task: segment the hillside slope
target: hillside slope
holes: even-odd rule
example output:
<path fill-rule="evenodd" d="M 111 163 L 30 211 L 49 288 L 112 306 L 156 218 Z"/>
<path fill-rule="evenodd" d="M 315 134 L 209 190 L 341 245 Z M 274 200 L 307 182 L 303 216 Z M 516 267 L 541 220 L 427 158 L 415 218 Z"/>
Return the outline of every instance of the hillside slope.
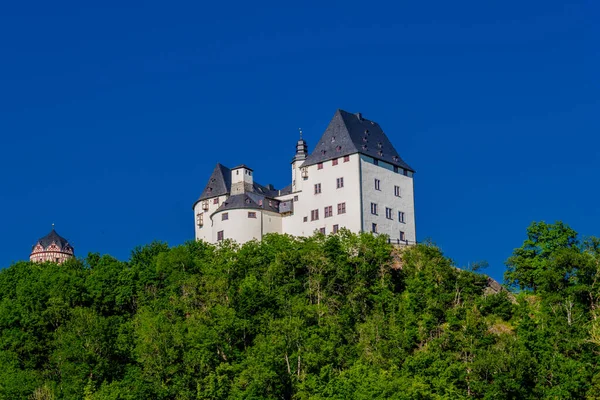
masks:
<path fill-rule="evenodd" d="M 421 244 L 403 251 L 400 270 L 384 237 L 346 233 L 299 239 L 276 235 L 240 247 L 230 242 L 217 247 L 196 241 L 172 248 L 158 242 L 134 250 L 128 263 L 96 254 L 61 265 L 18 263 L 0 272 L 0 399 L 264 399 L 314 399 L 543 398 L 576 398 L 600 396 L 600 387 L 593 303 L 587 298 L 595 293 L 594 283 L 571 292 L 528 290 L 510 300 L 507 292 L 489 294 L 485 275 L 459 270 L 433 245 Z M 581 249 L 587 263 L 597 259 L 591 251 Z"/>

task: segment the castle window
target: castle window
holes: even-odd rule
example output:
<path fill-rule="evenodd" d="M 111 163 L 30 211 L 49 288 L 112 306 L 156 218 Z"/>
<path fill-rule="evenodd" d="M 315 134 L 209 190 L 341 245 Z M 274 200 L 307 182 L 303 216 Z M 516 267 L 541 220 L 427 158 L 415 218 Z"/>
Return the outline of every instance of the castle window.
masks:
<path fill-rule="evenodd" d="M 339 190 L 339 188 L 343 188 L 344 186 L 344 178 L 342 177 L 336 179 L 336 186 Z"/>
<path fill-rule="evenodd" d="M 240 169 L 236 170 L 236 175 L 239 175 L 239 170 Z"/>
<path fill-rule="evenodd" d="M 374 184 L 375 190 L 381 190 L 380 187 L 380 180 L 378 179 L 374 179 Z"/>
<path fill-rule="evenodd" d="M 346 156 L 344 156 L 344 162 L 349 162 L 350 158 L 350 156 L 348 155 Z"/>
<path fill-rule="evenodd" d="M 228 213 L 223 213 L 222 216 L 222 221 L 227 220 L 228 220 Z"/>
<path fill-rule="evenodd" d="M 374 165 L 378 166 L 379 164 L 379 160 L 375 159 L 374 160 Z"/>
<path fill-rule="evenodd" d="M 376 215 L 378 215 L 378 205 L 375 203 L 371 203 L 371 214 Z"/>
<path fill-rule="evenodd" d="M 219 198 L 218 197 L 213 200 L 213 204 L 219 204 Z"/>
<path fill-rule="evenodd" d="M 408 171 L 404 169 L 403 170 L 403 175 L 408 176 Z"/>
<path fill-rule="evenodd" d="M 386 217 L 387 219 L 391 219 L 393 218 L 392 215 L 392 209 L 386 207 Z"/>
<path fill-rule="evenodd" d="M 327 218 L 333 216 L 332 207 L 333 206 L 327 206 L 325 207 L 324 208 L 324 217 Z"/>
<path fill-rule="evenodd" d="M 399 170 L 398 166 L 394 166 L 394 172 L 397 173 L 399 172 Z M 393 160 L 396 161 L 398 160 Z"/>
<path fill-rule="evenodd" d="M 303 222 L 307 222 L 308 221 L 308 217 L 306 216 L 303 217 Z"/>
<path fill-rule="evenodd" d="M 326 234 L 326 229 L 323 227 L 319 229 L 319 232 L 324 235 Z"/>
<path fill-rule="evenodd" d="M 318 163 L 317 166 L 317 168 L 320 169 L 318 170 L 323 169 L 323 163 Z"/>
<path fill-rule="evenodd" d="M 248 218 L 256 218 L 256 212 L 248 212 Z"/>
<path fill-rule="evenodd" d="M 338 165 L 338 159 L 336 158 L 332 160 L 332 165 L 334 166 Z"/>
<path fill-rule="evenodd" d="M 400 232 L 400 240 L 402 241 L 406 241 L 405 232 L 401 231 Z"/>
<path fill-rule="evenodd" d="M 339 225 L 335 224 L 334 226 L 333 224 L 333 233 L 337 233 L 339 230 Z"/>
<path fill-rule="evenodd" d="M 318 220 L 319 218 L 319 216 L 318 209 L 316 209 L 311 211 L 311 221 Z"/>
<path fill-rule="evenodd" d="M 377 233 L 377 225 L 376 223 L 372 223 L 372 231 L 373 233 Z"/>
<path fill-rule="evenodd" d="M 399 210 L 398 215 L 399 222 L 404 223 L 405 223 L 405 213 L 401 211 L 400 212 Z"/>
<path fill-rule="evenodd" d="M 198 215 L 197 213 L 197 225 L 201 227 L 203 226 L 203 213 L 199 213 Z"/>
<path fill-rule="evenodd" d="M 218 231 L 217 234 L 217 240 L 220 241 L 224 240 L 224 231 Z"/>
<path fill-rule="evenodd" d="M 294 197 L 294 201 L 298 201 L 298 195 L 295 195 Z"/>
<path fill-rule="evenodd" d="M 394 192 L 395 196 L 400 197 L 400 187 L 398 186 L 394 186 Z"/>
<path fill-rule="evenodd" d="M 342 214 L 346 213 L 346 207 L 345 202 L 343 203 L 338 203 L 337 207 L 338 211 L 338 214 Z"/>
<path fill-rule="evenodd" d="M 318 183 L 314 185 L 314 194 L 320 194 L 321 192 L 321 185 L 322 184 Z"/>

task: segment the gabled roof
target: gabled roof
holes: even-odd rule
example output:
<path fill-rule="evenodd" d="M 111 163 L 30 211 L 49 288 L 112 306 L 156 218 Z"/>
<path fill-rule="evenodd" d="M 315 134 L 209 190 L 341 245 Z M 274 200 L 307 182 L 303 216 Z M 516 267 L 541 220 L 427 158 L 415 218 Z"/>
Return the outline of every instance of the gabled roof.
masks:
<path fill-rule="evenodd" d="M 53 228 L 51 232 L 47 235 L 39 239 L 37 243 L 31 248 L 33 249 L 39 244 L 45 249 L 49 247 L 54 242 L 61 250 L 69 248 L 72 249 L 67 240 L 59 235 Z"/>
<path fill-rule="evenodd" d="M 359 113 L 354 114 L 338 109 L 329 124 L 318 143 L 302 166 L 308 166 L 350 154 L 359 153 L 414 172 L 412 168 L 403 161 L 381 128 L 376 122 L 365 119 Z"/>
<path fill-rule="evenodd" d="M 218 162 L 210 177 L 207 184 L 199 198 L 194 204 L 194 205 L 200 201 L 206 199 L 227 194 L 230 192 L 231 184 L 231 170 L 224 166 L 219 163 Z"/>

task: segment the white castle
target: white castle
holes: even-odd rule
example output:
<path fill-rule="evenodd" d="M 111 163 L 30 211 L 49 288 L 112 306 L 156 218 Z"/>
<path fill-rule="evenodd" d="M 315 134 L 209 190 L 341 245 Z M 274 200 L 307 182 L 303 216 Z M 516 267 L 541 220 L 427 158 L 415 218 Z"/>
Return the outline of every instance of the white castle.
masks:
<path fill-rule="evenodd" d="M 291 184 L 278 191 L 271 185 L 263 186 L 254 181 L 254 171 L 245 165 L 230 168 L 217 164 L 204 190 L 193 206 L 195 222 L 195 239 L 214 243 L 226 239 L 232 239 L 240 243 L 256 239 L 261 240 L 262 236 L 269 233 L 282 233 L 297 236 L 308 236 L 318 232 L 325 234 L 336 233 L 342 227 L 354 232 L 370 232 L 388 235 L 390 242 L 400 244 L 411 244 L 416 242 L 416 231 L 414 205 L 413 169 L 403 161 L 377 122 L 364 119 L 360 113 L 353 114 L 338 109 L 317 145 L 309 155 L 306 142 L 301 137 L 296 146 L 296 153 L 291 163 Z"/>

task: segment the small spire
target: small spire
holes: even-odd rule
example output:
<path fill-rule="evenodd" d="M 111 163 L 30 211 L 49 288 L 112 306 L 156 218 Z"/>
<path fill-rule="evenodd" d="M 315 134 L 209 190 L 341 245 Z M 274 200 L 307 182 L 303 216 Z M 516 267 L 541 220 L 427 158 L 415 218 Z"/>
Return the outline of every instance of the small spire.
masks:
<path fill-rule="evenodd" d="M 302 140 L 303 136 L 302 128 L 299 128 L 299 132 L 300 140 Z"/>
<path fill-rule="evenodd" d="M 55 228 L 55 224 L 53 222 L 52 224 L 52 230 L 56 229 Z"/>

